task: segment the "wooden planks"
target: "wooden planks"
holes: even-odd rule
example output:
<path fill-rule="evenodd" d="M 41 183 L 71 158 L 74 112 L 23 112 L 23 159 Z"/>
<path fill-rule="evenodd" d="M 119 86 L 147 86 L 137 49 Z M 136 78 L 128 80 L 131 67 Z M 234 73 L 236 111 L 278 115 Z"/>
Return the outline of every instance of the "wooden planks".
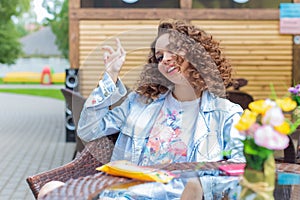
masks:
<path fill-rule="evenodd" d="M 130 87 L 134 87 L 135 83 L 146 60 L 149 52 L 149 48 L 151 43 L 155 37 L 157 30 L 158 20 L 130 20 L 126 21 L 120 20 L 97 20 L 93 21 L 87 20 L 82 20 L 79 25 L 80 33 L 79 49 L 80 55 L 80 69 L 81 91 L 84 96 L 87 96 L 96 84 L 105 69 L 102 59 L 103 52 L 101 48 L 104 45 L 111 45 L 115 47 L 115 37 L 118 37 L 121 41 L 123 46 L 126 51 L 126 61 L 122 69 L 120 76 L 123 81 Z"/>
<path fill-rule="evenodd" d="M 279 34 L 279 22 L 276 20 L 251 20 L 247 21 L 237 20 L 215 20 L 211 21 L 205 20 L 195 20 L 191 22 L 201 27 L 205 30 L 213 35 L 215 39 L 219 40 L 224 54 L 230 60 L 232 65 L 234 68 L 234 76 L 246 78 L 248 81 L 248 85 L 241 89 L 251 94 L 256 99 L 268 98 L 270 94 L 270 84 L 273 84 L 276 90 L 277 96 L 283 96 L 287 94 L 287 88 L 290 86 L 292 77 L 293 53 L 292 47 L 293 43 L 291 35 L 283 35 Z"/>
<path fill-rule="evenodd" d="M 162 19 L 171 18 L 191 20 L 195 19 L 210 20 L 233 20 L 237 19 L 242 20 L 278 20 L 279 16 L 279 9 L 200 9 L 189 9 L 187 4 L 185 9 L 184 7 L 175 9 L 173 8 L 139 8 L 141 9 L 133 8 L 88 8 L 72 9 L 69 14 L 70 19 L 85 20 L 134 20 L 138 19 L 143 20 L 158 20 Z"/>
<path fill-rule="evenodd" d="M 293 46 L 292 35 L 279 35 L 279 20 L 192 20 L 192 23 L 202 28 L 213 35 L 216 39 L 220 41 L 224 53 L 231 62 L 234 68 L 234 76 L 248 79 L 248 86 L 241 88 L 253 95 L 255 99 L 259 99 L 268 97 L 270 93 L 270 83 L 273 83 L 278 95 L 282 96 L 286 94 L 286 89 L 290 86 L 292 78 L 293 52 Z M 102 61 L 102 53 L 101 46 L 107 44 L 114 45 L 114 39 L 116 36 L 120 38 L 127 53 L 126 61 L 121 73 L 121 78 L 128 86 L 133 87 L 147 57 L 149 51 L 149 47 L 156 34 L 156 28 L 159 20 L 80 20 L 79 25 L 79 57 L 80 69 L 81 91 L 84 96 L 87 96 L 96 84 L 104 69 Z"/>

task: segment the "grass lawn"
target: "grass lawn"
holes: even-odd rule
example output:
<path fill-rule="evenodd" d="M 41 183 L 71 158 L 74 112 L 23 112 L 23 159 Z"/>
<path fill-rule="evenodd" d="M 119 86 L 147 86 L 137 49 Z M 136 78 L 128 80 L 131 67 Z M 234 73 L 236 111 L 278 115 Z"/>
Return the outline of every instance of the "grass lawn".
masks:
<path fill-rule="evenodd" d="M 0 92 L 10 93 L 21 94 L 33 95 L 37 96 L 41 96 L 53 98 L 61 100 L 64 100 L 64 97 L 61 92 L 60 89 L 22 89 L 4 89 L 0 88 Z"/>
<path fill-rule="evenodd" d="M 39 96 L 48 97 L 61 100 L 65 100 L 64 96 L 63 95 L 60 90 L 61 89 L 45 89 L 27 88 L 20 88 L 16 89 L 12 88 L 0 88 L 0 92 L 12 93 L 17 94 L 25 94 Z M 4 84 L 2 79 L 0 76 L 0 84 Z M 25 83 L 28 84 L 41 84 L 39 83 Z M 16 84 L 25 84 L 23 83 L 13 83 Z"/>
<path fill-rule="evenodd" d="M 31 95 L 48 97 L 57 99 L 61 100 L 65 100 L 64 97 L 61 92 L 60 89 L 38 89 L 32 88 L 28 89 L 24 88 L 17 89 L 11 88 L 0 88 L 0 92 L 20 94 L 24 94 Z M 0 76 L 0 84 L 4 84 L 3 81 L 3 80 Z M 41 84 L 39 83 L 25 83 L 28 84 Z M 25 84 L 23 83 L 12 83 L 15 84 Z"/>

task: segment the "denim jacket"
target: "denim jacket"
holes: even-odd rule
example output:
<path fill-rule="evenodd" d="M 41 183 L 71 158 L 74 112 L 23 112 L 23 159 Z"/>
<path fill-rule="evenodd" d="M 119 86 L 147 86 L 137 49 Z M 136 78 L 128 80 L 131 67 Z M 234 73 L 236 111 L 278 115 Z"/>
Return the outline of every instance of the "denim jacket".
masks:
<path fill-rule="evenodd" d="M 79 137 L 86 142 L 105 136 L 119 132 L 119 136 L 116 142 L 111 160 L 128 160 L 138 165 L 141 163 L 142 151 L 147 143 L 149 137 L 150 131 L 163 104 L 167 95 L 170 95 L 170 92 L 161 95 L 155 100 L 147 104 L 143 101 L 139 94 L 131 92 L 123 103 L 119 106 L 109 111 L 109 106 L 121 99 L 127 92 L 125 87 L 119 78 L 116 85 L 107 73 L 105 73 L 102 80 L 99 81 L 99 87 L 95 88 L 87 100 L 82 111 L 79 122 L 77 132 Z M 227 157 L 230 161 L 237 162 L 244 162 L 243 149 L 243 145 L 240 139 L 243 139 L 233 125 L 238 121 L 243 110 L 240 106 L 231 102 L 226 99 L 217 97 L 212 94 L 208 91 L 204 91 L 202 95 L 199 107 L 199 112 L 193 134 L 193 139 L 187 153 L 189 162 L 221 161 L 224 158 L 222 152 L 229 152 Z M 215 193 L 221 193 L 227 188 L 216 191 L 215 189 L 216 180 L 220 181 L 220 177 L 209 177 L 203 178 L 202 186 L 205 191 L 205 195 L 206 199 L 211 199 Z"/>
<path fill-rule="evenodd" d="M 119 136 L 116 143 L 111 160 L 128 160 L 139 165 L 142 151 L 147 143 L 151 129 L 164 102 L 166 95 L 170 95 L 169 92 L 159 96 L 159 98 L 148 104 L 141 100 L 140 95 L 132 91 L 123 103 L 112 110 L 109 110 L 108 106 L 116 102 L 126 94 L 126 89 L 119 78 L 116 85 L 105 72 L 103 79 L 99 81 L 99 87 L 95 88 L 87 100 L 82 111 L 77 131 L 80 138 L 86 142 L 108 135 L 120 132 Z M 241 141 L 242 137 L 232 125 L 239 120 L 240 115 L 243 111 L 240 106 L 222 98 L 217 97 L 207 91 L 202 94 L 196 125 L 193 134 L 193 139 L 188 149 L 188 162 L 199 161 L 197 162 L 208 161 L 218 161 L 223 159 L 222 151 L 229 152 L 228 159 L 237 162 L 244 162 L 243 152 L 242 154 L 243 145 Z"/>

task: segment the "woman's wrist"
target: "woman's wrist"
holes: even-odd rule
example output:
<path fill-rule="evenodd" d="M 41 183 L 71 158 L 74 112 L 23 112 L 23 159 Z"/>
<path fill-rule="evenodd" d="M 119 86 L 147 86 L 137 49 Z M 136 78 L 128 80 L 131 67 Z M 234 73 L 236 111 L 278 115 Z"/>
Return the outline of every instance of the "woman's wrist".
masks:
<path fill-rule="evenodd" d="M 107 73 L 113 81 L 115 84 L 117 82 L 118 78 L 119 72 L 115 72 L 110 70 L 106 70 Z"/>

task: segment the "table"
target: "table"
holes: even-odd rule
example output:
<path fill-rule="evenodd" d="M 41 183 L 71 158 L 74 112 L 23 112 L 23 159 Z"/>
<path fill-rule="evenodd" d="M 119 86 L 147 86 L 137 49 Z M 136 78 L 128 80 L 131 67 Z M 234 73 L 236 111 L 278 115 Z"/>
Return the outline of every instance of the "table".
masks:
<path fill-rule="evenodd" d="M 122 183 L 127 183 L 133 180 L 130 179 L 108 175 L 102 172 L 100 172 L 93 175 L 77 178 L 79 179 L 72 179 L 66 182 L 67 183 L 63 186 L 54 190 L 46 195 L 41 199 L 45 200 L 49 199 L 53 200 L 57 199 L 58 200 L 66 199 L 71 200 L 89 199 L 91 200 L 100 192 L 105 188 L 112 185 Z M 166 165 L 158 165 L 155 167 L 172 171 L 175 170 L 209 170 L 218 169 L 218 165 L 219 166 L 227 163 L 225 162 L 217 162 L 199 163 L 194 162 L 190 163 L 174 163 Z M 297 186 L 288 186 L 285 188 L 283 188 L 284 192 L 275 190 L 275 199 L 285 200 L 288 195 L 292 197 L 287 199 L 294 199 L 293 195 L 294 196 L 300 198 L 300 189 L 297 184 Z M 300 165 L 296 164 L 284 163 L 277 163 L 276 167 L 278 171 L 287 172 L 300 173 Z"/>

